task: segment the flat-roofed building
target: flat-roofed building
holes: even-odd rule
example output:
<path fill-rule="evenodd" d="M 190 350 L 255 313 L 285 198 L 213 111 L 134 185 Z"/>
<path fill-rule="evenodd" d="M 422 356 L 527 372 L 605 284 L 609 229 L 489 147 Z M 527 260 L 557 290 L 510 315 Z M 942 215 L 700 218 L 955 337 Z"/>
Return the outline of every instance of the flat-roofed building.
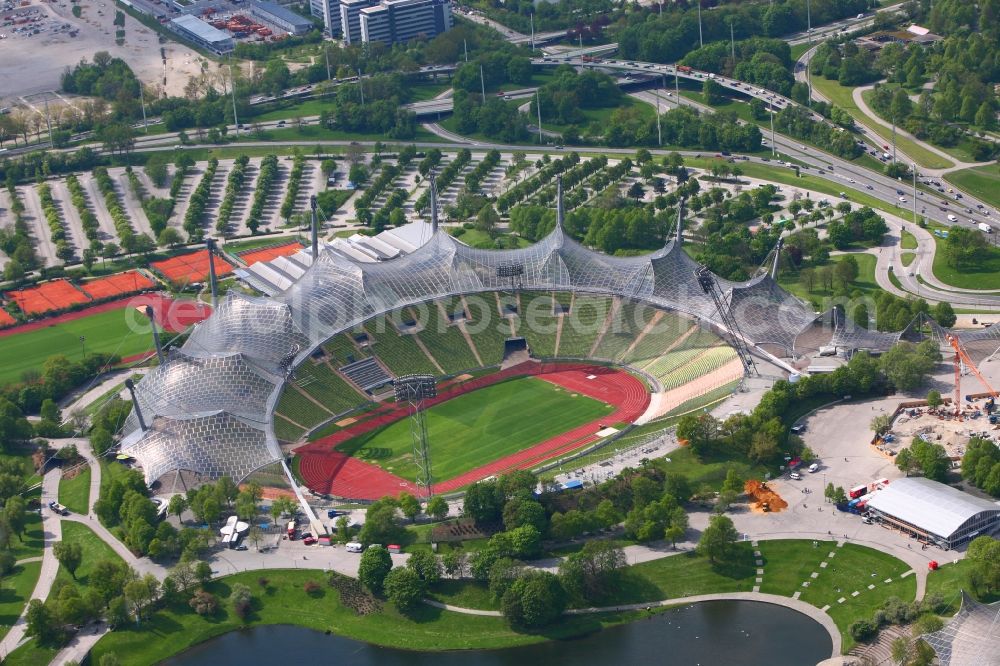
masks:
<path fill-rule="evenodd" d="M 251 15 L 292 35 L 300 35 L 309 32 L 313 27 L 312 21 L 283 6 L 274 3 L 261 0 L 250 2 L 249 11 Z"/>
<path fill-rule="evenodd" d="M 357 44 L 362 42 L 362 33 L 360 19 L 362 10 L 372 7 L 378 4 L 378 0 L 340 0 L 340 23 L 343 40 L 345 44 Z"/>
<path fill-rule="evenodd" d="M 948 548 L 954 548 L 980 535 L 988 534 L 1000 525 L 1000 504 L 974 496 L 947 485 L 921 477 L 912 477 L 895 480 L 883 489 L 876 492 L 867 503 L 867 509 L 873 513 L 876 519 L 889 526 Z"/>
<path fill-rule="evenodd" d="M 360 10 L 361 39 L 365 42 L 382 42 L 386 44 L 404 43 L 416 38 L 432 38 L 450 29 L 453 24 L 449 1 L 445 0 L 383 0 L 378 5 Z"/>
<path fill-rule="evenodd" d="M 331 37 L 341 37 L 341 25 L 340 0 L 310 0 L 310 7 L 311 15 L 323 21 L 325 34 Z"/>
<path fill-rule="evenodd" d="M 183 15 L 171 20 L 169 25 L 172 29 L 183 37 L 198 45 L 208 49 L 218 54 L 230 53 L 235 47 L 234 41 L 230 34 L 218 29 L 194 16 L 188 15 Z"/>

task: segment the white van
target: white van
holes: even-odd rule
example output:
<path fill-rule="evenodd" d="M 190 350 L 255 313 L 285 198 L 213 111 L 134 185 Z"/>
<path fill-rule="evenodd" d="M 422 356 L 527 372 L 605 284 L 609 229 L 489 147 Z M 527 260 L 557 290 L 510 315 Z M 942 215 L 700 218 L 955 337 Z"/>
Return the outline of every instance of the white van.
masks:
<path fill-rule="evenodd" d="M 955 215 L 951 214 L 950 213 L 947 217 L 947 219 L 951 222 L 957 222 L 957 218 Z"/>
<path fill-rule="evenodd" d="M 818 471 L 819 467 L 818 463 L 813 463 L 808 467 L 808 471 L 811 473 L 815 473 Z"/>
<path fill-rule="evenodd" d="M 361 553 L 363 550 L 363 544 L 356 542 L 348 542 L 345 547 L 347 552 L 354 553 Z"/>

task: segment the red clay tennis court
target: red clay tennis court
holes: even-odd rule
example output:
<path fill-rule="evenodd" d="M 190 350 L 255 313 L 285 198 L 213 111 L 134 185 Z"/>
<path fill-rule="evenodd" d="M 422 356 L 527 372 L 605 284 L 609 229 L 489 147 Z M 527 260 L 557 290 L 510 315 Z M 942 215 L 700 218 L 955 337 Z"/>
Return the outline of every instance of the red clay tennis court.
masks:
<path fill-rule="evenodd" d="M 116 296 L 132 293 L 154 288 L 155 284 L 149 279 L 138 271 L 132 270 L 86 282 L 81 285 L 81 289 L 95 300 L 102 300 Z"/>
<path fill-rule="evenodd" d="M 143 313 L 146 305 L 152 306 L 157 324 L 169 332 L 182 332 L 189 326 L 208 318 L 212 314 L 212 309 L 209 305 L 188 299 L 176 300 L 155 294 L 138 296 L 134 299 L 130 299 L 129 304 L 142 309 Z"/>
<path fill-rule="evenodd" d="M 51 311 L 65 309 L 73 305 L 90 302 L 90 298 L 66 280 L 58 279 L 27 289 L 8 292 L 8 296 L 14 300 L 26 315 L 36 315 Z"/>
<path fill-rule="evenodd" d="M 289 243 L 256 249 L 238 253 L 238 255 L 248 266 L 261 261 L 269 261 L 282 256 L 288 256 L 294 254 L 304 247 L 298 242 Z"/>
<path fill-rule="evenodd" d="M 11 315 L 4 310 L 0 309 L 0 328 L 8 327 L 13 325 L 17 322 Z"/>
<path fill-rule="evenodd" d="M 151 266 L 172 282 L 179 284 L 187 284 L 207 281 L 209 274 L 209 260 L 208 249 L 176 256 L 166 260 L 152 263 Z M 234 270 L 233 266 L 223 259 L 215 257 L 216 276 L 222 276 L 230 273 Z"/>

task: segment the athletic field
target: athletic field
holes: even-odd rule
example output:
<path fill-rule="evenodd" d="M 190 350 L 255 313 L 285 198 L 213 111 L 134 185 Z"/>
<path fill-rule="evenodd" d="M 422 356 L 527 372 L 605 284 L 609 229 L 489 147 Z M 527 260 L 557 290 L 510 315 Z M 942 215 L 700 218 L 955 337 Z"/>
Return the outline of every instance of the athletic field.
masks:
<path fill-rule="evenodd" d="M 534 377 L 520 377 L 468 393 L 429 408 L 426 413 L 432 472 L 434 480 L 446 480 L 518 451 L 529 448 L 548 439 L 613 412 L 612 406 Z M 405 418 L 382 428 L 363 434 L 338 446 L 336 450 L 377 465 L 403 479 L 415 480 L 418 472 L 413 460 L 410 420 Z"/>
<path fill-rule="evenodd" d="M 33 330 L 13 333 L 0 339 L 0 385 L 20 381 L 24 370 L 41 370 L 46 359 L 50 356 L 61 354 L 72 360 L 81 360 L 84 345 L 88 354 L 95 352 L 113 353 L 125 357 L 150 350 L 152 345 L 148 320 L 120 308 Z M 139 323 L 135 333 L 128 325 L 129 320 Z M 79 341 L 80 335 L 85 338 L 84 344 Z"/>

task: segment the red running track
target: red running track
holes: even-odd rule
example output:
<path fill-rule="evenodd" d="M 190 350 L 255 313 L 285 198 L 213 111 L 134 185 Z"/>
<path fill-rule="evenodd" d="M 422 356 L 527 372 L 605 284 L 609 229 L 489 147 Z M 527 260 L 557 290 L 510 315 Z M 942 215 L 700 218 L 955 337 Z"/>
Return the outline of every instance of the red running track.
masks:
<path fill-rule="evenodd" d="M 512 377 L 533 375 L 569 390 L 603 401 L 616 407 L 615 411 L 607 416 L 565 432 L 558 436 L 450 479 L 434 484 L 434 493 L 451 492 L 484 478 L 516 469 L 527 469 L 596 441 L 601 424 L 630 423 L 640 416 L 648 406 L 651 398 L 644 384 L 626 372 L 617 369 L 579 364 L 543 364 L 528 362 L 497 373 L 448 387 L 433 400 L 428 401 L 429 406 L 449 400 L 464 393 L 491 385 Z M 337 446 L 359 435 L 408 416 L 405 408 L 382 409 L 377 415 L 295 450 L 300 459 L 300 474 L 313 491 L 356 499 L 377 499 L 386 495 L 395 495 L 404 490 L 413 493 L 417 491 L 415 484 L 373 465 L 336 450 Z"/>

